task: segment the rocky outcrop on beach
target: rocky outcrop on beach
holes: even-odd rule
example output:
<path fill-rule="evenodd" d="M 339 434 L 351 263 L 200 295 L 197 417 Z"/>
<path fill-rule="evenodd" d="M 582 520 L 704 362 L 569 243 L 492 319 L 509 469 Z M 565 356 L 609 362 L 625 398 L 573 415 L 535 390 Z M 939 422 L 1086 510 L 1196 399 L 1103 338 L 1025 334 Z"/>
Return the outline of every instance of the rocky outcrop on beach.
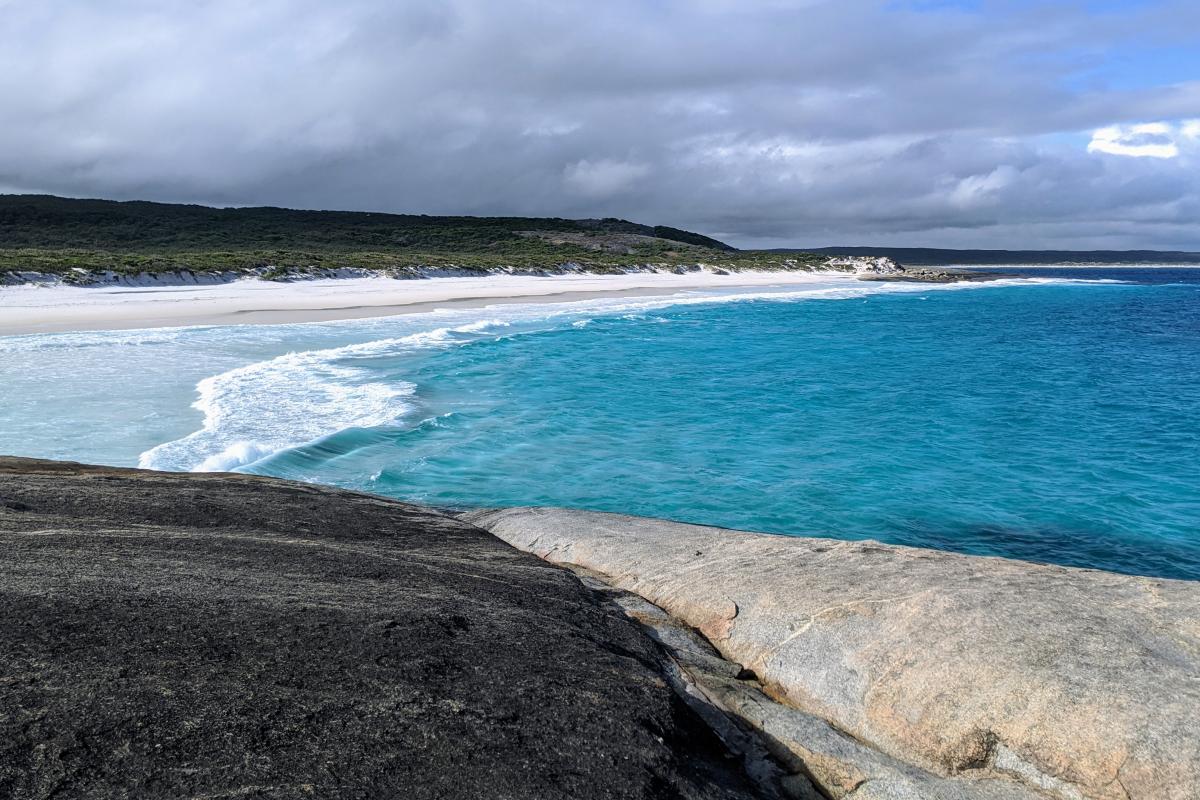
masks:
<path fill-rule="evenodd" d="M 725 660 L 737 663 L 763 692 L 759 699 L 731 680 L 706 678 L 701 654 L 698 684 L 714 701 L 753 724 L 779 750 L 796 757 L 825 796 L 835 798 L 1051 797 L 1114 800 L 1183 800 L 1200 797 L 1200 583 L 1165 580 L 860 542 L 751 534 L 619 515 L 548 509 L 514 509 L 472 513 L 465 517 L 516 546 L 556 563 L 580 567 L 611 587 L 636 595 L 700 634 Z"/>
<path fill-rule="evenodd" d="M 0 457 L 0 798 L 662 798 L 726 799 L 779 796 L 745 778 L 741 764 L 675 689 L 660 647 L 610 601 L 566 572 L 442 513 L 364 495 L 251 476 L 167 474 Z"/>
<path fill-rule="evenodd" d="M 256 279 L 281 281 L 327 279 L 341 279 L 385 276 L 382 271 L 349 268 L 341 269 L 318 269 L 304 272 L 279 270 L 268 267 L 250 269 L 195 271 L 186 269 L 154 271 L 123 272 L 77 268 L 61 274 L 32 271 L 16 271 L 0 272 L 0 286 L 11 285 L 57 286 L 62 285 L 86 287 L 122 286 L 141 288 L 226 284 L 245 279 Z"/>
<path fill-rule="evenodd" d="M 7 286 L 36 285 L 55 285 L 61 282 L 61 277 L 36 271 L 20 271 L 10 270 L 8 271 L 0 271 L 0 287 Z"/>
<path fill-rule="evenodd" d="M 994 280 L 1006 276 L 998 273 L 974 271 L 950 270 L 921 267 L 914 268 L 901 265 L 890 258 L 878 256 L 834 256 L 826 260 L 826 269 L 852 273 L 860 280 L 935 283 L 948 283 L 962 281 L 983 281 Z"/>
<path fill-rule="evenodd" d="M 889 258 L 883 257 L 858 256 L 854 257 L 831 257 L 826 264 L 831 268 L 859 273 L 883 276 L 892 275 L 901 275 L 907 272 L 905 268 Z"/>
<path fill-rule="evenodd" d="M 703 271 L 703 265 L 644 264 L 600 270 L 571 262 L 565 262 L 554 267 L 528 268 L 500 264 L 490 267 L 409 267 L 390 269 L 335 268 L 314 268 L 310 269 L 263 267 L 235 270 L 192 271 L 187 269 L 162 271 L 124 272 L 78 269 L 62 274 L 28 271 L 0 271 L 0 286 L 57 286 L 100 287 L 123 286 L 141 288 L 227 284 L 242 280 L 257 280 L 285 283 L 318 280 L 366 278 L 411 280 L 452 277 L 479 277 L 491 275 L 546 276 L 581 274 L 691 273 Z"/>

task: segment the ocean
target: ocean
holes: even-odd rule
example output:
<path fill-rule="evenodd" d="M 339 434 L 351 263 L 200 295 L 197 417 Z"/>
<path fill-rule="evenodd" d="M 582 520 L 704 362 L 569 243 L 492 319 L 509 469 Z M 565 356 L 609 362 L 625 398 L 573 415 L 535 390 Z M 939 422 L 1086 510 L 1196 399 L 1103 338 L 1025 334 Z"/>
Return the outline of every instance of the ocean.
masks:
<path fill-rule="evenodd" d="M 863 539 L 1171 578 L 1200 579 L 1200 268 L 1003 268 L 1018 277 L 992 283 L 926 285 L 832 281 L 800 289 L 704 290 L 666 296 L 505 305 L 336 323 L 212 327 L 0 337 L 0 453 L 176 470 L 236 470 L 331 484 L 444 507 L 560 505 L 786 534 Z"/>

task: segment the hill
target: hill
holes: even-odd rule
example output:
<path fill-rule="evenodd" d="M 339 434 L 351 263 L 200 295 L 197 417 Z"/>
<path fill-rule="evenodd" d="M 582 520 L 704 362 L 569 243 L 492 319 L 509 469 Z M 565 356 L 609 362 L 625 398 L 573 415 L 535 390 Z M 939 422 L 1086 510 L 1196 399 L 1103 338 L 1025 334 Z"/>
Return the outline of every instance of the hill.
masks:
<path fill-rule="evenodd" d="M 701 264 L 732 270 L 853 269 L 829 264 L 830 256 L 883 257 L 914 267 L 1032 264 L 1200 264 L 1200 253 L 1139 251 L 958 250 L 927 248 L 829 247 L 809 250 L 738 250 L 714 238 L 673 227 L 641 224 L 621 219 L 437 216 L 360 212 L 299 210 L 272 207 L 226 208 L 134 201 L 72 199 L 43 195 L 0 195 L 0 283 L 25 280 L 19 273 L 45 273 L 83 284 L 128 275 L 185 272 L 210 274 L 210 279 L 229 279 L 243 273 L 271 279 L 366 271 L 403 277 L 451 271 L 462 273 L 502 271 L 563 272 L 620 272 L 643 269 L 678 270 Z"/>
<path fill-rule="evenodd" d="M 716 239 L 671 227 L 643 225 L 619 219 L 581 219 L 505 217 L 457 217 L 333 211 L 311 211 L 276 208 L 218 208 L 133 201 L 82 200 L 36 195 L 0 195 L 0 271 L 31 271 L 68 274 L 73 270 L 123 272 L 266 270 L 271 278 L 297 271 L 355 268 L 403 273 L 424 268 L 450 268 L 470 270 L 574 268 L 600 272 L 650 264 L 666 267 L 704 262 L 736 267 L 768 267 L 790 259 L 776 254 L 745 254 Z"/>

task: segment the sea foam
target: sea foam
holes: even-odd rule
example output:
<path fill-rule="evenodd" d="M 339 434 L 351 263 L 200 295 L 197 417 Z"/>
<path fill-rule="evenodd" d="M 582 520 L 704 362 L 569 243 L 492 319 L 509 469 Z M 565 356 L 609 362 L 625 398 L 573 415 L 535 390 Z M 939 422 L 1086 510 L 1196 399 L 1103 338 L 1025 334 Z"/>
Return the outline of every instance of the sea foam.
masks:
<path fill-rule="evenodd" d="M 183 438 L 156 446 L 140 455 L 139 464 L 141 468 L 183 471 L 226 471 L 244 468 L 274 453 L 352 427 L 374 427 L 396 423 L 413 409 L 412 397 L 417 387 L 408 381 L 378 380 L 372 372 L 355 364 L 355 360 L 391 355 L 408 350 L 455 344 L 456 334 L 470 334 L 509 324 L 501 320 L 481 320 L 454 328 L 446 327 L 335 348 L 288 354 L 225 372 L 199 381 L 194 407 L 205 415 L 202 428 Z"/>

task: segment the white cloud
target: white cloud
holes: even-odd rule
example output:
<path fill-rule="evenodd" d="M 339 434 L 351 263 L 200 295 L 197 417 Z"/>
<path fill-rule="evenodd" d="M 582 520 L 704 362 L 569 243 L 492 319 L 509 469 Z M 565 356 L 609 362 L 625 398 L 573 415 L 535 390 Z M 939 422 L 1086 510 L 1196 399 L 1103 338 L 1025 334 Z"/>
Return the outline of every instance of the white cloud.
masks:
<path fill-rule="evenodd" d="M 1179 156 L 1180 150 L 1175 138 L 1176 134 L 1186 134 L 1186 127 L 1177 128 L 1164 122 L 1155 122 L 1125 126 L 1115 125 L 1095 130 L 1087 151 L 1138 158 L 1172 159 Z"/>
<path fill-rule="evenodd" d="M 639 180 L 649 174 L 649 167 L 643 164 L 607 159 L 595 161 L 584 159 L 567 166 L 564 170 L 563 176 L 566 186 L 576 193 L 595 198 L 607 197 L 629 189 Z"/>
<path fill-rule="evenodd" d="M 969 208 L 983 205 L 995 198 L 1015 183 L 1018 177 L 1018 171 L 1010 165 L 1004 164 L 985 174 L 970 175 L 960 180 L 950 195 L 951 201 L 961 208 Z"/>
<path fill-rule="evenodd" d="M 579 122 L 565 122 L 545 121 L 527 126 L 522 133 L 524 136 L 537 137 L 556 137 L 567 136 L 580 130 L 582 126 Z"/>

